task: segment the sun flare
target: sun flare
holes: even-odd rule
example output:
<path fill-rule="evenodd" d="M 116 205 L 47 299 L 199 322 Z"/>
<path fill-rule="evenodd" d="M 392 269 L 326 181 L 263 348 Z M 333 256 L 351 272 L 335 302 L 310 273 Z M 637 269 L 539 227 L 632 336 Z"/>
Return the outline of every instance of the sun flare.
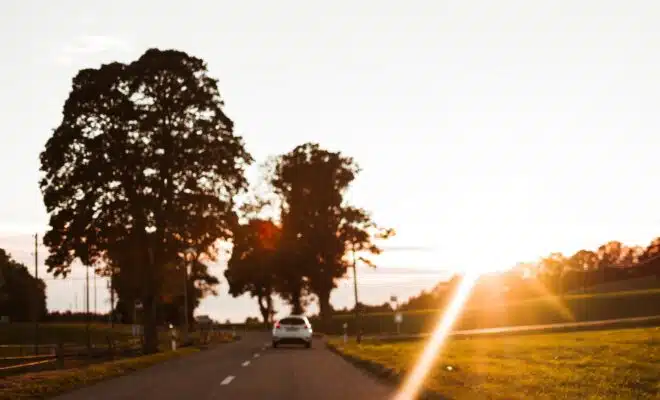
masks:
<path fill-rule="evenodd" d="M 441 316 L 431 336 L 426 345 L 422 354 L 417 361 L 413 369 L 407 377 L 394 400 L 411 400 L 415 398 L 419 392 L 429 371 L 440 354 L 443 345 L 462 309 L 480 275 L 477 273 L 471 272 L 464 275 L 455 294 L 446 310 Z"/>

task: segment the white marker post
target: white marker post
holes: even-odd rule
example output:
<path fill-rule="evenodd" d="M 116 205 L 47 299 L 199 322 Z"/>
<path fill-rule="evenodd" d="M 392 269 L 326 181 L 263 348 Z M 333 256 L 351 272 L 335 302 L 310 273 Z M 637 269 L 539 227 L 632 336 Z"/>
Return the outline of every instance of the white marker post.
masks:
<path fill-rule="evenodd" d="M 395 315 L 395 320 L 397 327 L 397 335 L 400 334 L 400 326 L 402 322 L 402 313 L 398 312 Z"/>
<path fill-rule="evenodd" d="M 343 337 L 344 344 L 346 344 L 348 341 L 348 337 L 347 330 L 348 324 L 345 322 L 343 325 L 344 334 Z"/>
<path fill-rule="evenodd" d="M 171 345 L 172 351 L 176 351 L 177 349 L 177 334 L 172 324 L 170 324 L 169 327 L 170 327 L 171 335 Z"/>
<path fill-rule="evenodd" d="M 140 336 L 142 334 L 141 330 L 141 326 L 138 322 L 138 311 L 142 310 L 143 309 L 143 305 L 141 301 L 140 300 L 136 300 L 134 304 L 134 318 L 132 328 L 132 332 L 134 337 Z"/>

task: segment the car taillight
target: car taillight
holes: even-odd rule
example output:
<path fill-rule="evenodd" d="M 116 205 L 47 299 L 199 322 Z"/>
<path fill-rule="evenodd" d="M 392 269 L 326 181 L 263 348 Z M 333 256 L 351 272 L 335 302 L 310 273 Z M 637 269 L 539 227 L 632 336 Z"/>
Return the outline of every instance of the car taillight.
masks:
<path fill-rule="evenodd" d="M 280 324 L 278 321 L 275 325 L 275 329 L 279 329 L 280 328 Z"/>

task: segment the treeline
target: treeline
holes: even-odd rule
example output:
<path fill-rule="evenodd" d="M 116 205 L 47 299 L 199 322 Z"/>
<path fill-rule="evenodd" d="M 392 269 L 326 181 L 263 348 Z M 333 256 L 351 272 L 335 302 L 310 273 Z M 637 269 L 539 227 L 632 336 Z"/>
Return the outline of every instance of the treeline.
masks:
<path fill-rule="evenodd" d="M 47 313 L 46 303 L 45 284 L 43 280 L 34 278 L 29 272 L 26 266 L 14 260 L 4 249 L 0 249 L 0 317 L 8 317 L 10 322 L 23 322 L 30 321 L 35 319 L 42 320 Z"/>
<path fill-rule="evenodd" d="M 635 246 L 627 246 L 618 241 L 611 241 L 594 250 L 580 250 L 570 256 L 566 256 L 561 253 L 552 253 L 548 256 L 541 259 L 535 271 L 532 271 L 544 284 L 547 289 L 555 293 L 563 293 L 591 287 L 595 285 L 653 275 L 660 277 L 660 236 L 645 247 Z"/>
<path fill-rule="evenodd" d="M 117 310 L 122 323 L 137 319 L 144 324 L 145 353 L 157 352 L 157 325 L 168 322 L 179 323 L 187 312 L 189 322 L 201 298 L 214 293 L 219 281 L 209 273 L 206 263 L 217 260 L 223 241 L 234 244 L 226 276 L 232 296 L 248 293 L 257 299 L 265 322 L 273 315 L 272 298 L 277 293 L 291 305 L 293 312 L 301 312 L 312 298 L 317 298 L 323 316 L 330 316 L 329 295 L 352 262 L 344 256 L 349 248 L 357 258 L 356 262 L 369 263 L 367 255 L 380 252 L 373 239 L 388 237 L 394 232 L 376 227 L 366 211 L 345 202 L 344 194 L 360 170 L 353 159 L 308 142 L 276 158 L 265 168 L 266 196 L 254 195 L 252 200 L 239 206 L 237 197 L 248 189 L 245 170 L 253 161 L 241 138 L 234 133 L 234 122 L 223 112 L 224 104 L 215 78 L 209 76 L 205 62 L 182 51 L 150 49 L 130 64 L 117 62 L 79 71 L 72 81 L 72 89 L 63 107 L 63 116 L 41 155 L 41 189 L 51 225 L 43 241 L 51 252 L 45 263 L 55 276 L 66 277 L 76 259 L 101 275 L 109 276 L 118 299 Z M 275 211 L 270 218 L 264 218 L 265 207 Z M 184 307 L 187 292 L 188 308 Z"/>
<path fill-rule="evenodd" d="M 49 313 L 45 317 L 43 321 L 57 323 L 66 323 L 73 322 L 80 323 L 88 321 L 92 323 L 110 323 L 110 313 L 93 313 L 65 311 L 55 311 Z"/>
<path fill-rule="evenodd" d="M 584 292 L 597 285 L 646 277 L 656 277 L 660 288 L 660 236 L 645 247 L 635 246 L 627 246 L 618 241 L 611 241 L 593 250 L 580 250 L 569 256 L 554 252 L 534 263 L 520 263 L 510 270 L 504 272 L 488 274 L 481 277 L 471 295 L 470 303 L 483 306 L 496 301 L 518 300 L 547 295 L 562 295 L 568 293 Z M 432 289 L 411 297 L 401 306 L 401 310 L 424 310 L 442 308 L 461 278 L 456 276 L 448 282 L 442 282 Z"/>

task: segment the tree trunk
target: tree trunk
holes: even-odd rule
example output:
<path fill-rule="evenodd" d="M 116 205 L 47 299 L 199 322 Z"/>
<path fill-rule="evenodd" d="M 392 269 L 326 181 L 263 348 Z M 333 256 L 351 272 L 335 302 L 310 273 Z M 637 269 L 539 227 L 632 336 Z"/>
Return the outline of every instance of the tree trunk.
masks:
<path fill-rule="evenodd" d="M 147 295 L 143 297 L 143 321 L 144 333 L 143 350 L 144 354 L 153 354 L 158 352 L 158 337 L 156 315 L 156 307 L 155 296 L 151 295 Z"/>
<path fill-rule="evenodd" d="M 195 299 L 196 293 L 194 282 L 194 278 L 190 277 L 188 281 L 188 288 L 187 286 L 188 294 L 188 302 L 187 300 L 188 308 L 186 311 L 188 314 L 188 328 L 187 326 L 189 332 L 193 332 L 196 328 L 196 322 L 194 318 L 194 312 L 196 307 L 195 303 Z"/>
<path fill-rule="evenodd" d="M 316 294 L 318 298 L 320 314 L 321 324 L 322 330 L 329 331 L 332 312 L 332 308 L 330 304 L 330 290 L 319 290 Z"/>
<path fill-rule="evenodd" d="M 270 293 L 267 295 L 267 299 L 268 319 L 268 323 L 271 324 L 272 324 L 273 320 L 273 313 L 274 315 L 273 308 L 273 304 L 272 295 Z"/>
<path fill-rule="evenodd" d="M 304 313 L 304 309 L 302 303 L 302 290 L 299 288 L 295 289 L 297 290 L 292 291 L 291 296 L 291 300 L 292 314 L 302 314 Z"/>
<path fill-rule="evenodd" d="M 268 327 L 269 323 L 269 315 L 268 302 L 267 298 L 270 296 L 258 295 L 258 302 L 261 315 L 263 320 L 264 326 Z"/>
<path fill-rule="evenodd" d="M 144 293 L 142 297 L 143 309 L 143 325 L 144 331 L 143 350 L 144 354 L 153 354 L 158 352 L 158 348 L 157 313 L 158 306 L 157 302 L 158 298 L 156 266 L 159 258 L 156 258 L 151 247 L 147 247 L 147 254 L 143 277 Z"/>

